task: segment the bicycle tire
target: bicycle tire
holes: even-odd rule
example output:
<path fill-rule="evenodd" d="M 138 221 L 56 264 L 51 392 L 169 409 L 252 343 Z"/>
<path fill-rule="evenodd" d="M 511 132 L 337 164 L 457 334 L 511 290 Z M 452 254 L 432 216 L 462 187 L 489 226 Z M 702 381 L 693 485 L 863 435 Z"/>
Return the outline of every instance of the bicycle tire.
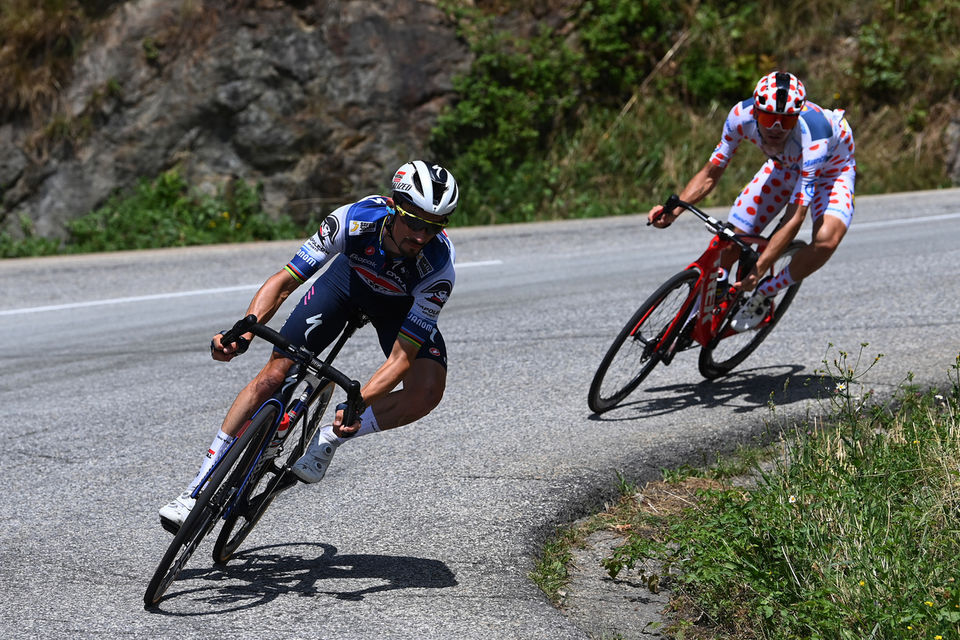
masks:
<path fill-rule="evenodd" d="M 251 424 L 235 442 L 216 465 L 206 485 L 197 497 L 194 507 L 174 537 L 157 567 L 145 592 L 144 597 L 145 608 L 156 606 L 162 599 L 166 591 L 179 574 L 202 540 L 216 524 L 233 497 L 231 489 L 237 475 L 234 471 L 244 452 L 252 443 L 258 444 L 266 434 Z"/>
<path fill-rule="evenodd" d="M 691 268 L 675 274 L 646 299 L 621 330 L 605 354 L 594 376 L 588 394 L 588 406 L 593 412 L 598 414 L 612 409 L 637 388 L 664 355 L 655 349 L 657 344 L 671 344 L 673 336 L 665 336 L 665 332 L 670 328 L 675 335 L 682 329 L 681 324 L 672 322 L 684 309 L 684 305 L 700 277 L 700 271 Z"/>
<path fill-rule="evenodd" d="M 770 321 L 755 331 L 748 331 L 732 334 L 716 340 L 701 349 L 698 364 L 700 372 L 706 379 L 715 379 L 726 375 L 743 362 L 767 337 L 788 309 L 799 289 L 801 282 L 796 282 L 780 292 L 773 298 L 774 312 Z M 793 241 L 771 269 L 774 274 L 779 273 L 797 251 L 807 244 L 802 241 Z M 731 310 L 720 329 L 717 336 L 722 336 L 728 332 L 730 322 L 735 315 L 735 311 Z"/>
<path fill-rule="evenodd" d="M 225 520 L 214 546 L 213 559 L 216 564 L 225 565 L 257 524 L 276 496 L 284 489 L 296 483 L 288 475 L 290 466 L 303 455 L 305 449 L 319 427 L 320 421 L 332 397 L 334 386 L 332 382 L 327 382 L 311 404 L 313 408 L 308 421 L 299 418 L 290 428 L 278 457 L 283 457 L 284 449 L 288 443 L 292 444 L 284 462 L 277 467 L 276 460 L 266 461 L 255 474 L 248 479 L 248 484 Z"/>

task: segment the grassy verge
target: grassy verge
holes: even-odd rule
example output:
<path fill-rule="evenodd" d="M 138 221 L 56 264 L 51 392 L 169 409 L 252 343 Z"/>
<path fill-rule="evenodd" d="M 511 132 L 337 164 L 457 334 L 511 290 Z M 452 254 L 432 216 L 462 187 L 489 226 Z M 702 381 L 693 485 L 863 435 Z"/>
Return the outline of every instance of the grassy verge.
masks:
<path fill-rule="evenodd" d="M 952 369 L 949 392 L 918 390 L 907 381 L 892 399 L 879 404 L 863 386 L 863 371 L 842 352 L 823 373 L 833 378 L 828 416 L 796 425 L 784 433 L 780 445 L 764 453 L 749 452 L 752 483 L 743 486 L 730 480 L 744 471 L 728 464 L 697 473 L 673 473 L 639 493 L 626 491 L 620 502 L 595 518 L 590 527 L 602 526 L 628 532 L 624 545 L 603 562 L 611 577 L 649 558 L 663 564 L 662 575 L 648 577 L 653 584 L 669 585 L 673 597 L 671 634 L 680 638 L 960 638 L 960 588 L 956 560 L 960 555 L 960 359 Z M 537 577 L 539 583 L 561 582 L 551 594 L 555 599 L 563 578 L 559 574 L 550 579 Z M 660 496 L 681 496 L 670 509 Z M 563 539 L 577 541 L 577 533 L 565 532 Z M 562 558 L 563 550 L 551 549 L 554 558 Z"/>

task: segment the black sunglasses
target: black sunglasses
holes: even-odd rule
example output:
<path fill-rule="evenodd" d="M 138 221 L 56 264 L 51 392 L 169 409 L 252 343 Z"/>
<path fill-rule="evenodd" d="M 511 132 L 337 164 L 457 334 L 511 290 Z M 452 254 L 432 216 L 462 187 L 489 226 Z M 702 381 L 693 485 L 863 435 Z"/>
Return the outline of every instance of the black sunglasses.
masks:
<path fill-rule="evenodd" d="M 401 208 L 399 205 L 395 205 L 397 212 L 405 219 L 405 223 L 412 231 L 417 232 L 425 230 L 434 233 L 440 233 L 448 223 L 448 221 L 439 222 L 435 222 L 424 219 L 410 213 Z"/>

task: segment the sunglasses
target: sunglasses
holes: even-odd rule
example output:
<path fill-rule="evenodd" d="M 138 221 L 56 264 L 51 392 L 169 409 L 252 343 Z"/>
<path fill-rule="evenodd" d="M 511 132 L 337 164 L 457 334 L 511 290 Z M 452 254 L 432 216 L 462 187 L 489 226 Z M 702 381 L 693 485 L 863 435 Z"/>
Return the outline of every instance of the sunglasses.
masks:
<path fill-rule="evenodd" d="M 784 130 L 791 130 L 796 126 L 799 118 L 799 114 L 778 114 L 755 110 L 755 116 L 758 123 L 762 126 L 769 129 L 778 126 Z"/>
<path fill-rule="evenodd" d="M 437 222 L 427 220 L 412 214 L 406 211 L 398 205 L 395 205 L 396 210 L 404 219 L 405 224 L 409 227 L 411 231 L 417 232 L 425 230 L 432 233 L 440 233 L 447 225 L 449 221 Z"/>

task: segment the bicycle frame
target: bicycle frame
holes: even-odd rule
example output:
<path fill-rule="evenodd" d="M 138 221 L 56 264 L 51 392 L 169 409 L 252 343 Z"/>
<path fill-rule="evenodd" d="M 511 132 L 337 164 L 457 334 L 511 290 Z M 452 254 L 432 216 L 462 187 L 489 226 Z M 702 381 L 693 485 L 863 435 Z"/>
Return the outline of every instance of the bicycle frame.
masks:
<path fill-rule="evenodd" d="M 309 416 L 304 413 L 311 408 L 316 397 L 325 389 L 335 384 L 332 380 L 321 377 L 310 371 L 303 375 L 300 369 L 301 364 L 294 364 L 288 376 L 288 380 L 274 396 L 264 402 L 247 422 L 241 430 L 239 436 L 260 412 L 270 405 L 276 406 L 278 411 L 262 448 L 258 453 L 258 458 L 244 477 L 240 487 L 227 509 L 223 512 L 222 519 L 226 520 L 232 513 L 238 497 L 243 495 L 251 477 L 258 477 L 263 464 L 271 464 L 276 455 L 264 456 L 276 437 L 280 425 L 285 418 L 288 422 L 287 434 L 291 431 L 300 419 L 308 420 Z M 337 356 L 347 341 L 367 321 L 363 315 L 351 318 L 335 344 L 324 359 L 323 364 L 329 366 Z M 278 473 L 271 486 L 271 490 L 280 483 L 282 477 Z M 302 390 L 295 399 L 293 392 L 302 385 Z M 203 486 L 207 479 L 198 486 Z M 307 443 L 303 441 L 304 448 Z M 285 436 L 281 440 L 281 445 Z"/>
<path fill-rule="evenodd" d="M 716 302 L 716 285 L 721 269 L 721 261 L 724 254 L 735 247 L 740 251 L 740 261 L 752 266 L 766 247 L 768 240 L 765 236 L 737 234 L 730 227 L 700 210 L 692 204 L 681 201 L 673 194 L 664 206 L 664 212 L 680 207 L 690 211 L 706 223 L 706 227 L 716 234 L 702 255 L 689 265 L 686 270 L 697 270 L 699 277 L 677 315 L 660 337 L 653 350 L 662 354 L 661 359 L 664 364 L 669 364 L 675 354 L 691 343 L 678 347 L 685 336 L 707 348 L 736 332 L 729 328 L 720 333 L 729 314 L 740 305 L 734 304 L 736 297 L 730 297 L 736 290 L 731 286 L 723 300 Z M 775 311 L 773 307 L 758 328 L 770 322 Z"/>
<path fill-rule="evenodd" d="M 717 288 L 716 284 L 721 270 L 721 260 L 724 253 L 734 245 L 734 241 L 715 236 L 708 247 L 701 256 L 686 268 L 700 271 L 700 277 L 683 307 L 688 314 L 691 304 L 699 303 L 691 336 L 695 341 L 703 346 L 707 346 L 717 339 L 722 339 L 735 332 L 729 328 L 721 335 L 717 335 L 733 305 L 729 289 L 723 300 L 718 303 L 716 299 Z M 738 235 L 744 243 L 758 245 L 758 254 L 766 248 L 767 239 L 761 236 Z M 771 320 L 772 311 L 760 326 Z"/>

